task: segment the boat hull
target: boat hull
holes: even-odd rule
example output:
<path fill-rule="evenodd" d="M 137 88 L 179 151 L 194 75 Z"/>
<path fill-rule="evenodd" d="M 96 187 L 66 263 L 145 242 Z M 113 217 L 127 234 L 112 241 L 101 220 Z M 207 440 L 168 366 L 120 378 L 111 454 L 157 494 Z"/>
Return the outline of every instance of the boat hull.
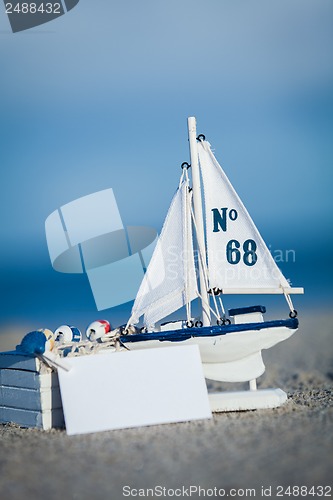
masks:
<path fill-rule="evenodd" d="M 168 332 L 158 333 L 153 332 L 134 335 L 122 336 L 121 340 L 130 350 L 146 348 L 154 348 L 179 344 L 184 345 L 198 345 L 204 370 L 205 377 L 214 380 L 230 382 L 238 382 L 252 380 L 263 374 L 265 369 L 261 354 L 261 350 L 270 348 L 292 336 L 298 329 L 298 319 L 291 319 L 256 323 L 196 328 L 192 329 L 173 330 Z"/>

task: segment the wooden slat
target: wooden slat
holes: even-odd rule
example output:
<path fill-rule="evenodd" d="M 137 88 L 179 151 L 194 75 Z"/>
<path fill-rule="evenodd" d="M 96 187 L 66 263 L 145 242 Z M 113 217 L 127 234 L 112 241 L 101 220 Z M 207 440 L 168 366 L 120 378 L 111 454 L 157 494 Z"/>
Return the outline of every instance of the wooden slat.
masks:
<path fill-rule="evenodd" d="M 9 351 L 7 352 L 0 352 L 0 369 L 6 368 L 11 369 L 17 369 L 27 371 L 36 372 L 40 372 L 42 368 L 42 364 L 40 360 L 36 357 L 23 354 L 16 351 Z"/>
<path fill-rule="evenodd" d="M 34 390 L 14 387 L 0 386 L 0 398 L 2 406 L 7 407 L 37 411 L 50 410 L 62 407 L 61 397 L 59 388 L 39 390 Z"/>
<path fill-rule="evenodd" d="M 34 372 L 30 372 L 22 370 L 10 369 L 0 369 L 0 385 L 5 386 L 38 390 L 41 389 L 50 389 L 59 386 L 58 377 L 56 372 L 52 372 L 41 374 Z"/>
<path fill-rule="evenodd" d="M 0 423 L 15 423 L 23 427 L 35 427 L 48 430 L 54 427 L 63 428 L 64 426 L 64 417 L 62 408 L 45 411 L 36 411 L 0 406 Z"/>

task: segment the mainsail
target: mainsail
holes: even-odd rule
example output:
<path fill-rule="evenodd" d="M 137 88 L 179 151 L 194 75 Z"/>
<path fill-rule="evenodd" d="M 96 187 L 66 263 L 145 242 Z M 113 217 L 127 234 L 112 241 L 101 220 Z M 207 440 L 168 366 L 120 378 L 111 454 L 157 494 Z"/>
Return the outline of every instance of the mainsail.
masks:
<path fill-rule="evenodd" d="M 206 225 L 206 238 L 207 246 L 209 287 L 221 289 L 225 293 L 231 293 L 235 290 L 239 293 L 259 289 L 264 293 L 287 289 L 290 285 L 277 266 L 265 243 L 245 207 L 213 154 L 208 141 L 199 141 L 198 146 L 198 153 L 203 182 Z"/>
<path fill-rule="evenodd" d="M 190 209 L 191 199 L 188 180 L 186 175 L 186 179 L 181 181 L 180 185 L 173 199 L 167 215 L 158 241 L 145 275 L 135 299 L 129 324 L 137 324 L 140 318 L 144 313 L 144 323 L 147 328 L 153 327 L 156 322 L 187 304 L 198 296 L 195 270 Z"/>

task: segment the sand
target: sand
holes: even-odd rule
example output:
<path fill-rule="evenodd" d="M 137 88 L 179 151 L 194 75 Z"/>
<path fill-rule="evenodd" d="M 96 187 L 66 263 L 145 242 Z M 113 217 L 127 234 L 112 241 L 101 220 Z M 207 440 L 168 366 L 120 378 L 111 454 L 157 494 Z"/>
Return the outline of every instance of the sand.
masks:
<path fill-rule="evenodd" d="M 303 317 L 299 333 L 288 341 L 263 354 L 267 369 L 265 375 L 258 380 L 259 387 L 279 387 L 288 392 L 288 402 L 279 409 L 220 414 L 215 414 L 211 420 L 112 431 L 89 435 L 68 437 L 63 430 L 42 431 L 31 429 L 21 429 L 14 425 L 0 425 L 0 471 L 0 499 L 28 499 L 43 496 L 49 499 L 122 499 L 129 492 L 142 498 L 167 498 L 172 496 L 196 498 L 226 496 L 240 498 L 269 496 L 279 498 L 278 493 L 285 493 L 283 498 L 317 498 L 322 492 L 319 486 L 330 487 L 332 483 L 333 447 L 332 346 L 333 314 L 317 312 L 317 317 Z M 291 490 L 292 496 L 288 495 L 287 486 L 303 486 L 303 490 Z M 217 384 L 208 383 L 210 389 L 216 389 Z M 333 491 L 327 488 L 323 493 L 333 495 Z M 1 349 L 6 343 L 3 335 Z"/>

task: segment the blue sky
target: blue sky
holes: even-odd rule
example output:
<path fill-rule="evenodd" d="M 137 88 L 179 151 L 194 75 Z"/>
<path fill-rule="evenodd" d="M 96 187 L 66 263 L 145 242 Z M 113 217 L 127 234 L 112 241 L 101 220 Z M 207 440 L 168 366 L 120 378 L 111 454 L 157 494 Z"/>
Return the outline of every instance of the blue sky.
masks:
<path fill-rule="evenodd" d="M 0 10 L 0 156 L 2 195 L 0 201 L 2 236 L 1 257 L 3 316 L 37 311 L 45 286 L 49 291 L 52 304 L 44 305 L 47 310 L 55 309 L 66 314 L 76 308 L 95 312 L 88 286 L 84 293 L 77 277 L 61 275 L 52 270 L 48 257 L 44 232 L 44 220 L 56 208 L 81 196 L 109 187 L 113 188 L 125 224 L 160 227 L 179 178 L 179 165 L 188 159 L 186 119 L 190 114 L 197 117 L 198 131 L 204 133 L 215 149 L 218 158 L 268 243 L 281 247 L 296 248 L 301 266 L 289 270 L 319 291 L 321 277 L 326 278 L 325 289 L 330 288 L 332 239 L 333 79 L 333 3 L 328 0 L 271 0 L 231 0 L 133 1 L 81 0 L 74 9 L 55 21 L 25 32 L 12 34 L 4 11 Z M 79 289 L 77 301 L 70 299 L 70 291 Z M 57 292 L 63 287 L 66 291 L 62 299 Z"/>

